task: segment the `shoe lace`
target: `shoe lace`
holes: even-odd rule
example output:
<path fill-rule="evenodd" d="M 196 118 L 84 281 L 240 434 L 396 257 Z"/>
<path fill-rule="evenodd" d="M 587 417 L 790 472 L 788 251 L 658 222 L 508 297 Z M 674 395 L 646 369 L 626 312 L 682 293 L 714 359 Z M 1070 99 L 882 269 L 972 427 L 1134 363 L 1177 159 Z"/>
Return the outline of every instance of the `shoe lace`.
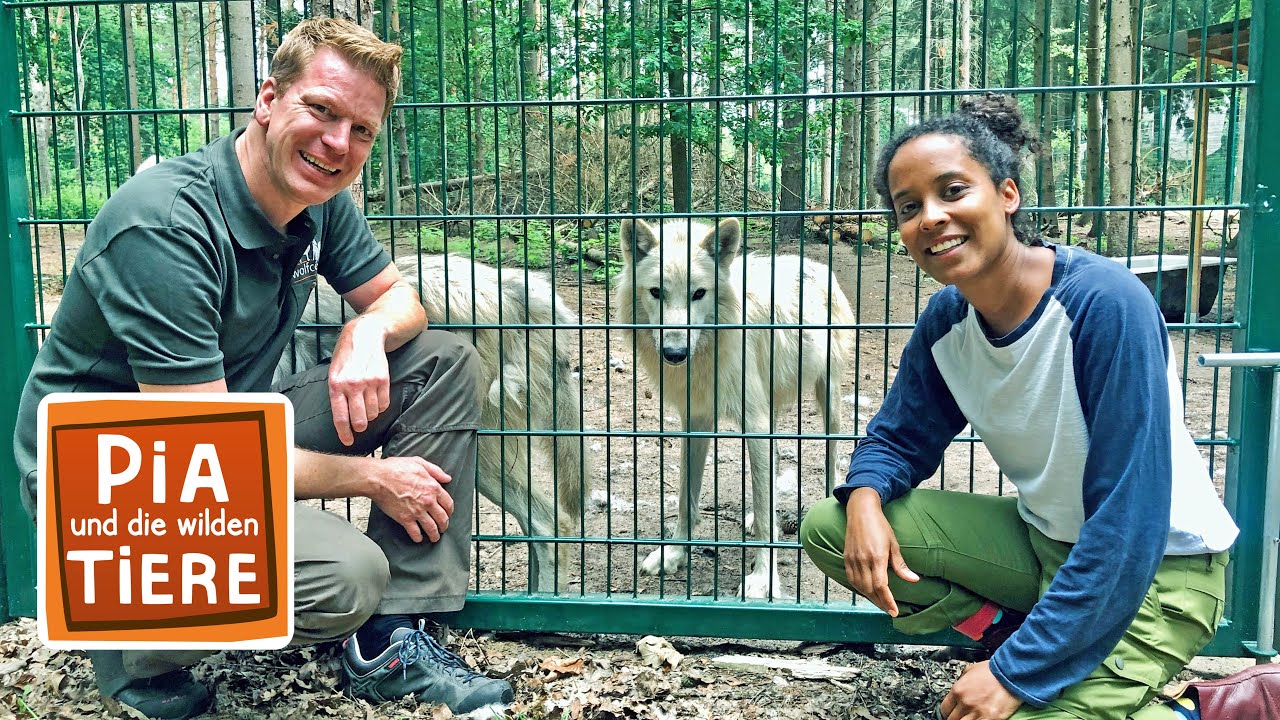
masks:
<path fill-rule="evenodd" d="M 398 656 L 401 662 L 403 675 L 407 678 L 407 671 L 409 666 L 421 660 L 433 661 L 447 670 L 454 677 L 466 684 L 483 677 L 470 669 L 463 659 L 438 643 L 425 629 L 425 621 L 420 619 L 418 627 L 401 640 Z"/>

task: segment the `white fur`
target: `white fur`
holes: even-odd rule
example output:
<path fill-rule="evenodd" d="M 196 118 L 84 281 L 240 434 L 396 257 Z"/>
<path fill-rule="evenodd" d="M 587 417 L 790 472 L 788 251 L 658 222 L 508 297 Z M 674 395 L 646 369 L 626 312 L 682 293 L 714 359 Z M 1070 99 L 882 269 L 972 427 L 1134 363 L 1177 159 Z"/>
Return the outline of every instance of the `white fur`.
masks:
<path fill-rule="evenodd" d="M 716 416 L 736 423 L 748 433 L 768 433 L 773 413 L 798 406 L 799 394 L 808 394 L 817 404 L 829 435 L 841 432 L 841 381 L 853 355 L 853 331 L 822 326 L 852 325 L 854 318 L 848 302 L 825 264 L 795 256 L 740 256 L 741 230 L 738 220 L 728 219 L 716 226 L 676 219 L 655 230 L 643 221 L 623 221 L 619 234 L 624 261 L 616 292 L 619 322 L 659 325 L 659 329 L 636 329 L 637 362 L 656 387 L 659 383 L 666 408 L 679 414 L 685 431 L 713 431 Z M 747 440 L 753 511 L 750 531 L 755 541 L 774 543 L 777 528 L 773 484 L 775 462 L 768 439 Z M 699 518 L 697 507 L 710 441 L 707 437 L 684 438 L 681 443 L 678 518 L 674 538 L 692 540 Z M 752 598 L 782 595 L 775 551 L 760 547 L 740 592 Z M 643 574 L 674 573 L 682 568 L 687 558 L 687 546 L 668 545 L 652 552 L 641 564 Z M 691 324 L 743 324 L 763 326 L 743 329 L 688 328 Z M 834 479 L 838 468 L 834 442 L 827 441 L 827 466 Z M 773 323 L 812 326 L 802 329 L 769 329 Z M 745 261 L 748 290 L 743 287 Z"/>
<path fill-rule="evenodd" d="M 479 393 L 482 428 L 520 431 L 581 430 L 580 387 L 574 372 L 578 342 L 576 330 L 459 328 L 452 331 L 475 345 L 483 367 Z M 585 438 L 511 435 L 481 435 L 476 485 L 482 495 L 512 514 L 527 535 L 572 537 L 578 534 L 582 517 L 583 478 L 589 461 Z M 520 270 L 501 270 L 455 256 L 424 255 L 400 258 L 396 263 L 403 276 L 418 287 L 430 326 L 450 324 L 574 324 L 579 322 L 542 276 Z M 543 592 L 567 589 L 571 544 L 531 543 L 530 560 L 531 589 Z M 303 317 L 308 322 L 340 324 L 354 314 L 322 278 Z M 276 375 L 287 374 L 291 368 L 305 369 L 319 360 L 312 331 L 299 329 L 292 366 L 287 352 Z M 539 488 L 531 487 L 528 468 L 544 468 L 548 478 L 555 477 L 556 504 Z M 331 352 L 338 331 L 321 331 L 322 358 Z M 530 452 L 539 454 L 530 463 Z M 446 313 L 446 264 L 448 280 Z"/>

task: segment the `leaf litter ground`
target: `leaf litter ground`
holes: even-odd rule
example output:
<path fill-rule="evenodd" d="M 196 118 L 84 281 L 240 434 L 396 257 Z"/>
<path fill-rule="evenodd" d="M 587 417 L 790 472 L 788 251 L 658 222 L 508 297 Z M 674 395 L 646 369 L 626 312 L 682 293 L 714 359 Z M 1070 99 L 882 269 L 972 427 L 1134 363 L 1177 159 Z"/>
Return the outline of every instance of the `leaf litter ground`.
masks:
<path fill-rule="evenodd" d="M 506 677 L 516 689 L 516 703 L 503 717 L 529 719 L 745 719 L 934 720 L 933 709 L 966 665 L 963 661 L 939 659 L 930 649 L 903 646 L 819 644 L 771 641 L 729 642 L 696 638 L 641 638 L 617 635 L 565 635 L 453 633 L 448 644 L 469 663 L 491 676 Z M 198 678 L 216 690 L 216 704 L 207 718 L 243 720 L 254 718 L 422 719 L 439 720 L 454 717 L 446 708 L 406 700 L 376 706 L 342 695 L 337 644 L 269 652 L 238 651 L 217 654 L 193 668 Z M 35 622 L 26 618 L 0 626 L 0 718 L 139 718 L 131 709 L 100 698 L 84 653 L 51 651 L 40 643 Z M 1179 679 L 1220 676 L 1242 667 L 1240 659 L 1196 664 Z M 814 673 L 839 676 L 814 679 L 803 677 Z"/>

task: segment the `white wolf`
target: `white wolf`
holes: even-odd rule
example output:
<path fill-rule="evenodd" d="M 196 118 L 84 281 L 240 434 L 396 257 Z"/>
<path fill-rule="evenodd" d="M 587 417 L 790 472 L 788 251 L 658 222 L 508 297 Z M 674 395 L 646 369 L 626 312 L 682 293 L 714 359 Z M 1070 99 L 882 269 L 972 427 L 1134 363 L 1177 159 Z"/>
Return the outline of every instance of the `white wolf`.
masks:
<path fill-rule="evenodd" d="M 669 221 L 656 230 L 642 220 L 621 222 L 620 243 L 624 260 L 616 295 L 619 322 L 662 326 L 636 330 L 637 362 L 654 384 L 661 383 L 662 400 L 679 415 L 686 431 L 712 431 L 716 416 L 738 423 L 747 433 L 768 433 L 774 412 L 797 407 L 800 394 L 810 394 L 824 415 L 827 433 L 838 434 L 841 429 L 841 382 L 853 353 L 853 313 L 826 265 L 796 256 L 740 256 L 741 229 L 737 219 L 725 219 L 715 226 L 684 220 Z M 776 540 L 773 482 L 775 464 L 769 439 L 755 438 L 746 441 L 751 479 L 753 540 L 772 543 Z M 692 540 L 699 517 L 697 507 L 710 438 L 685 436 L 681 444 L 678 518 L 674 538 Z M 753 599 L 781 595 L 775 551 L 763 546 L 756 550 L 752 572 L 744 578 L 741 593 Z M 684 566 L 687 546 L 668 545 L 652 552 L 640 565 L 642 574 L 674 573 Z M 827 465 L 834 478 L 837 471 L 834 441 L 827 441 Z M 745 324 L 760 328 L 700 328 L 696 325 Z M 787 328 L 769 329 L 770 324 L 791 325 Z"/>
<path fill-rule="evenodd" d="M 430 325 L 458 324 L 492 326 L 505 323 L 523 326 L 499 330 L 494 327 L 458 328 L 452 331 L 474 344 L 482 364 L 480 424 L 483 429 L 542 432 L 554 430 L 581 431 L 580 384 L 575 376 L 578 342 L 577 331 L 526 327 L 530 325 L 573 324 L 579 323 L 544 277 L 512 269 L 501 270 L 457 256 L 413 255 L 396 260 L 402 275 L 417 287 Z M 480 437 L 476 484 L 481 494 L 513 515 L 527 536 L 570 537 L 578 534 L 582 516 L 583 479 L 590 471 L 584 438 L 518 434 Z M 564 543 L 530 543 L 530 589 L 541 592 L 567 589 L 571 545 Z M 298 330 L 292 366 L 287 352 L 276 375 L 308 367 L 331 353 L 338 330 L 320 330 L 319 358 L 314 330 Z M 322 278 L 303 317 L 305 322 L 339 325 L 354 314 Z M 530 466 L 553 475 L 555 502 L 530 483 Z"/>

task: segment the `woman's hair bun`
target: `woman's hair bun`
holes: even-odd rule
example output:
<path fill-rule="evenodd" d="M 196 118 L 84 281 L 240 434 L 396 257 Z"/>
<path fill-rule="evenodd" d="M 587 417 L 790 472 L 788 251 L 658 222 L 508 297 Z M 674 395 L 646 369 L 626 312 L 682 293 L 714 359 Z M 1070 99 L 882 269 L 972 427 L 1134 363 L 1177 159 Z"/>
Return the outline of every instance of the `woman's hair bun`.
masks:
<path fill-rule="evenodd" d="M 987 92 L 983 95 L 967 97 L 959 103 L 958 114 L 971 117 L 985 125 L 1000 140 L 1006 144 L 1017 154 L 1025 148 L 1034 154 L 1039 151 L 1039 142 L 1027 129 L 1017 103 L 1010 96 Z"/>

